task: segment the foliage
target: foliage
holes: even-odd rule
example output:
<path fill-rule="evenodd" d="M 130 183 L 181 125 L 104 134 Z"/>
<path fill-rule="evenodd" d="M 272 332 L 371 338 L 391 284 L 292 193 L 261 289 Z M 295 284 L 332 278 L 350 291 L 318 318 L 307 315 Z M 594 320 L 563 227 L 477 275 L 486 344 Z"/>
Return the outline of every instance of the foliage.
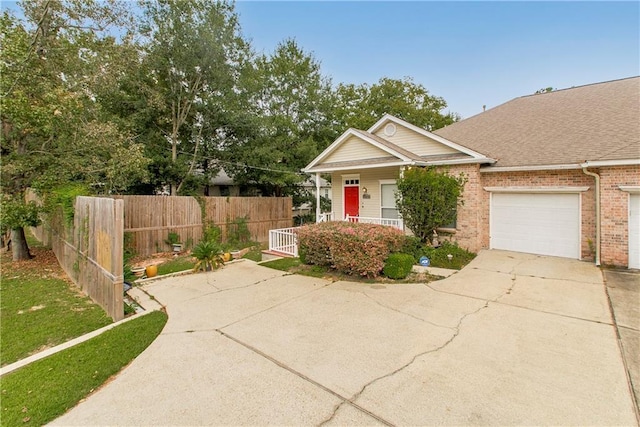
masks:
<path fill-rule="evenodd" d="M 32 201 L 27 203 L 22 200 L 6 196 L 1 199 L 0 222 L 0 232 L 4 233 L 9 230 L 29 226 L 35 226 L 39 225 L 41 221 L 39 217 L 40 208 Z"/>
<path fill-rule="evenodd" d="M 163 312 L 155 311 L 122 324 L 90 340 L 33 363 L 2 377 L 3 392 L 1 401 L 2 421 L 3 425 L 12 426 L 44 425 L 59 417 L 103 384 L 128 364 L 153 342 L 167 322 L 167 315 Z"/>
<path fill-rule="evenodd" d="M 230 145 L 227 153 L 225 169 L 238 184 L 254 184 L 259 186 L 263 195 L 283 196 L 295 193 L 297 186 L 307 178 L 300 172 L 318 153 L 332 142 L 339 133 L 334 130 L 333 113 L 333 94 L 330 80 L 321 73 L 320 63 L 311 54 L 307 53 L 292 39 L 279 43 L 271 55 L 261 55 L 255 61 L 255 67 L 248 76 L 247 88 L 249 95 L 247 106 L 255 117 L 250 124 L 253 132 L 244 139 L 237 139 Z"/>
<path fill-rule="evenodd" d="M 248 228 L 247 223 L 247 217 L 240 217 L 227 224 L 227 243 L 233 248 L 244 248 L 250 242 L 251 238 L 251 234 Z"/>
<path fill-rule="evenodd" d="M 383 270 L 383 274 L 390 279 L 404 279 L 409 275 L 415 262 L 413 256 L 409 254 L 399 253 L 393 253 L 386 259 Z"/>
<path fill-rule="evenodd" d="M 331 267 L 346 274 L 370 277 L 376 277 L 383 269 L 384 261 L 390 253 L 399 251 L 405 238 L 400 230 L 390 227 L 372 224 L 366 224 L 336 221 L 313 224 L 301 227 L 297 231 L 300 249 L 300 258 L 304 263 Z"/>
<path fill-rule="evenodd" d="M 44 201 L 44 209 L 51 221 L 53 215 L 60 209 L 67 225 L 72 225 L 75 213 L 75 201 L 78 196 L 87 196 L 92 194 L 88 186 L 82 183 L 72 182 L 57 186 L 49 190 L 45 196 Z"/>
<path fill-rule="evenodd" d="M 164 169 L 167 184 L 171 184 L 171 195 L 177 195 L 189 180 L 196 180 L 197 175 L 192 172 L 199 168 L 203 184 L 220 170 L 216 162 L 221 146 L 231 139 L 244 115 L 241 99 L 244 92 L 240 82 L 240 78 L 250 56 L 248 45 L 241 36 L 237 16 L 232 3 L 201 0 L 187 1 L 143 1 L 145 21 L 144 34 L 149 41 L 144 58 L 144 66 L 153 79 L 143 81 L 155 103 L 151 108 L 155 123 L 162 136 L 171 147 L 170 158 L 163 145 L 159 145 L 155 151 L 156 167 Z"/>
<path fill-rule="evenodd" d="M 178 233 L 172 231 L 168 233 L 167 238 L 166 240 L 165 238 L 165 243 L 169 245 L 170 246 L 181 243 L 180 242 L 180 237 Z"/>
<path fill-rule="evenodd" d="M 425 168 L 412 168 L 405 171 L 403 176 L 397 181 L 398 191 L 396 195 L 396 203 L 406 225 L 413 233 L 423 241 L 431 241 L 434 232 L 438 227 L 442 227 L 455 221 L 457 212 L 457 205 L 463 203 L 461 198 L 466 181 L 466 177 L 462 173 L 457 177 L 452 176 L 433 167 Z"/>
<path fill-rule="evenodd" d="M 454 269 L 459 270 L 475 258 L 476 254 L 459 247 L 455 242 L 444 241 L 438 248 L 428 246 L 424 246 L 422 255 L 427 256 L 431 261 L 430 266 L 435 267 Z M 453 255 L 450 261 L 448 255 Z"/>
<path fill-rule="evenodd" d="M 192 252 L 192 256 L 198 260 L 193 267 L 193 271 L 210 271 L 217 268 L 224 263 L 224 261 L 221 246 L 217 242 L 203 240 L 195 246 Z"/>
<path fill-rule="evenodd" d="M 18 360 L 45 348 L 57 345 L 113 322 L 108 315 L 73 285 L 61 279 L 64 275 L 52 251 L 36 246 L 33 248 L 38 268 L 33 268 L 30 264 L 8 262 L 3 258 L 1 265 L 0 300 L 0 363 L 4 365 Z"/>
<path fill-rule="evenodd" d="M 441 128 L 458 120 L 458 116 L 452 113 L 445 114 L 441 112 L 447 105 L 443 98 L 430 95 L 428 91 L 423 85 L 415 83 L 412 78 L 394 79 L 383 77 L 374 85 L 363 84 L 359 85 L 349 84 L 339 84 L 337 90 L 337 101 L 335 114 L 343 130 L 349 127 L 366 130 L 385 114 L 390 114 L 428 130 L 435 130 Z"/>
<path fill-rule="evenodd" d="M 211 242 L 220 243 L 222 242 L 222 233 L 221 229 L 217 226 L 213 224 L 209 224 L 204 231 L 202 240 Z"/>

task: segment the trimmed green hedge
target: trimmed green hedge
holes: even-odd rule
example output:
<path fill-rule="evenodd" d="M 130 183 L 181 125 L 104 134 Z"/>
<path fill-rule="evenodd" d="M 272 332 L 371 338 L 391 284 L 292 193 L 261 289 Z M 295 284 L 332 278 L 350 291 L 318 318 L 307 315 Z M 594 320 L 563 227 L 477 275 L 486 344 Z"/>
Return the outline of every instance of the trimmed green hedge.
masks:
<path fill-rule="evenodd" d="M 399 230 L 392 227 L 370 224 L 336 221 L 334 222 L 326 222 L 304 226 L 297 230 L 300 258 L 305 264 L 310 264 L 330 267 L 346 274 L 367 277 L 375 277 L 379 275 L 389 254 L 400 250 L 405 240 L 404 234 Z"/>
<path fill-rule="evenodd" d="M 403 253 L 394 253 L 389 256 L 386 261 L 383 270 L 383 274 L 387 277 L 394 280 L 406 278 L 411 271 L 414 264 L 414 258 L 412 255 Z"/>

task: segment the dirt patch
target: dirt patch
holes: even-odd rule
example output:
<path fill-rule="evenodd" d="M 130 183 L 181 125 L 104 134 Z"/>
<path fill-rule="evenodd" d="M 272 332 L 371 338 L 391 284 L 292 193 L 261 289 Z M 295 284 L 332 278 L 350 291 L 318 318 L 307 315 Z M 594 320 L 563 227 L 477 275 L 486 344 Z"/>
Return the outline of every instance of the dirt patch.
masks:
<path fill-rule="evenodd" d="M 164 252 L 162 253 L 157 253 L 147 257 L 133 257 L 130 263 L 133 269 L 139 267 L 143 268 L 152 265 L 158 265 L 174 259 L 174 252 Z M 181 254 L 184 255 L 184 253 Z"/>

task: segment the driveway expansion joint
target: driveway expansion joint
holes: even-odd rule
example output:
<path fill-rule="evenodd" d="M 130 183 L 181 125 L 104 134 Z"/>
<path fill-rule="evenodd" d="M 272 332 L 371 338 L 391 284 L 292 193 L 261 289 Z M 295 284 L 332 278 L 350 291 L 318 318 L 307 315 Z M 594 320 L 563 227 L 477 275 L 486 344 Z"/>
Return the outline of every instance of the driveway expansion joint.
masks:
<path fill-rule="evenodd" d="M 253 346 L 219 329 L 215 329 L 215 331 L 224 337 L 249 350 L 269 361 L 279 367 L 297 376 L 303 380 L 317 387 L 339 399 L 342 402 L 335 406 L 330 417 L 319 424 L 322 425 L 333 419 L 342 405 L 346 403 L 352 406 L 356 409 L 370 416 L 380 422 L 388 426 L 393 426 L 394 424 L 360 406 L 351 399 L 346 398 L 337 392 L 312 379 L 304 374 L 294 369 L 282 362 L 267 354 Z"/>

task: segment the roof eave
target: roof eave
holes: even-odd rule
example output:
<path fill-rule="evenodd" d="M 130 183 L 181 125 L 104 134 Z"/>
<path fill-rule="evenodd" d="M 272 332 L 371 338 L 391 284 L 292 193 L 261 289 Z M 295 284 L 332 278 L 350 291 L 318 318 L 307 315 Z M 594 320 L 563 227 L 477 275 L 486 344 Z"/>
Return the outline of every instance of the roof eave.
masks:
<path fill-rule="evenodd" d="M 415 162 L 407 161 L 397 161 L 399 162 L 383 163 L 376 164 L 356 165 L 349 165 L 333 167 L 321 167 L 323 166 L 301 169 L 305 173 L 329 173 L 337 171 L 353 170 L 374 169 L 389 167 L 395 167 L 415 165 Z"/>

